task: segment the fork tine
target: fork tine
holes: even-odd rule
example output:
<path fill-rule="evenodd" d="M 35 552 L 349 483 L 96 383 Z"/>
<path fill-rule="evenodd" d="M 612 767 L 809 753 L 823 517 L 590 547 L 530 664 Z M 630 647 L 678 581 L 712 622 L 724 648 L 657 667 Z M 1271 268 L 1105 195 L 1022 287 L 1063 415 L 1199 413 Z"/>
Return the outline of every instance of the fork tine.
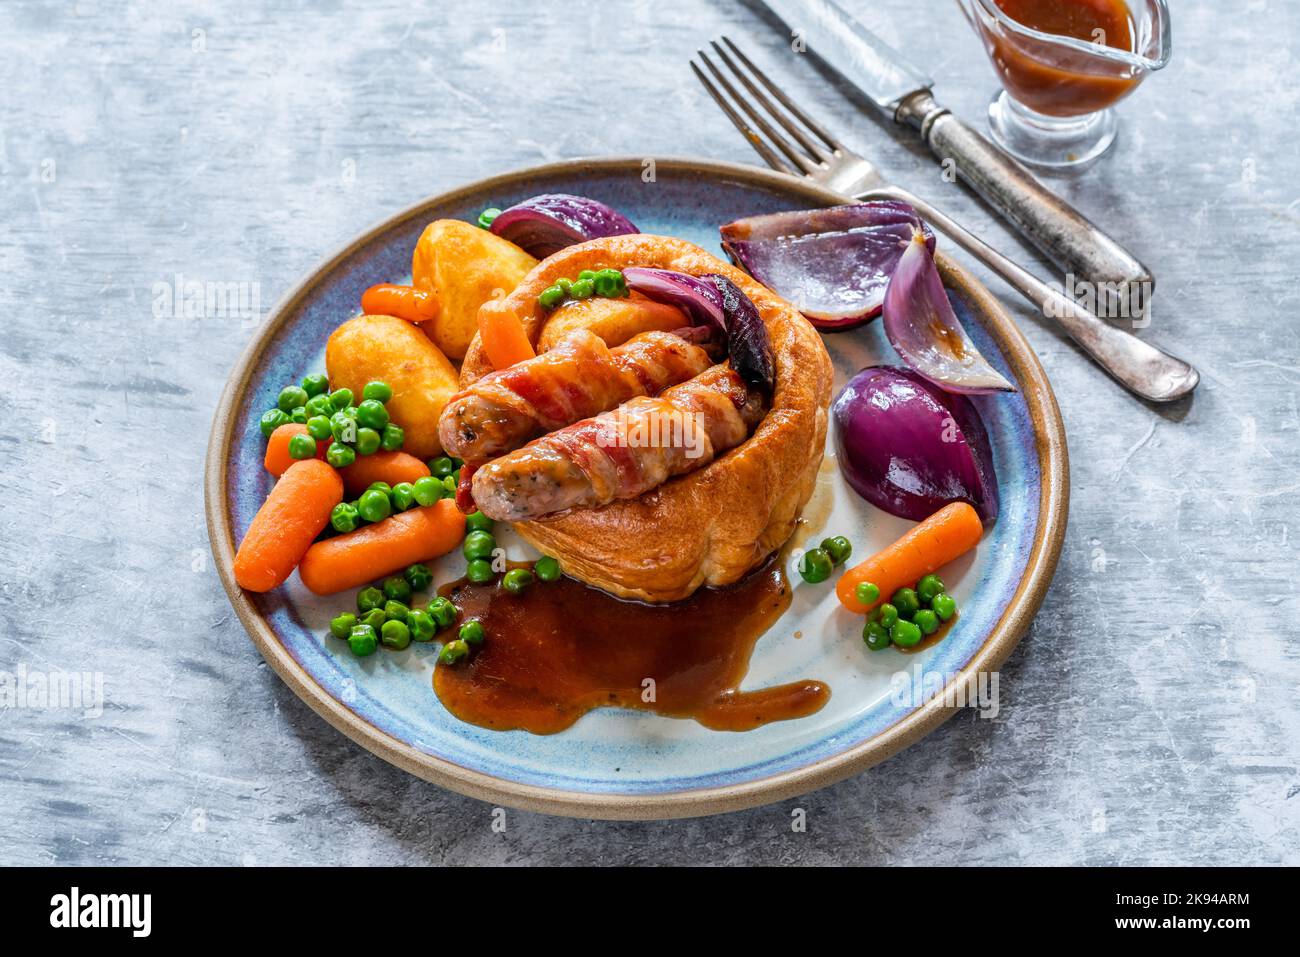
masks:
<path fill-rule="evenodd" d="M 818 123 L 798 106 L 767 77 L 725 34 L 721 39 L 753 74 L 795 117 L 820 138 L 833 150 L 843 150 L 842 144 L 832 136 Z"/>
<path fill-rule="evenodd" d="M 808 153 L 821 163 L 827 163 L 832 156 L 811 139 L 787 116 L 785 112 L 775 105 L 771 101 L 736 64 L 728 53 L 716 41 L 711 41 L 711 45 L 735 76 L 770 115 L 803 146 Z"/>
<path fill-rule="evenodd" d="M 773 143 L 805 174 L 811 174 L 818 164 L 798 152 L 797 148 L 768 122 L 735 88 L 716 66 L 703 50 L 697 50 L 697 55 L 734 102 L 739 105 L 752 121 L 756 123 L 766 136 Z"/>
<path fill-rule="evenodd" d="M 759 135 L 750 127 L 699 68 L 692 59 L 690 65 L 697 78 L 709 93 L 724 113 L 769 166 L 778 171 L 794 175 L 798 174 L 783 161 Z"/>
<path fill-rule="evenodd" d="M 755 150 L 771 168 L 793 175 L 799 174 L 780 158 L 755 130 L 751 128 L 695 63 L 691 60 L 690 65 L 695 75 L 724 113 Z"/>

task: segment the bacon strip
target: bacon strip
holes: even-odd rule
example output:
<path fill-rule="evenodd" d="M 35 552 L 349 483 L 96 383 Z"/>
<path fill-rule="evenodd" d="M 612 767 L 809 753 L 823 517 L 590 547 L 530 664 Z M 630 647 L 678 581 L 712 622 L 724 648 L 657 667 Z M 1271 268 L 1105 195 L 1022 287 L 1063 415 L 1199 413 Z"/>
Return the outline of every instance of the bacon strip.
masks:
<path fill-rule="evenodd" d="M 474 499 L 482 512 L 495 520 L 521 521 L 576 507 L 598 507 L 613 501 L 636 498 L 672 478 L 701 468 L 726 451 L 743 443 L 765 412 L 765 401 L 728 367 L 719 365 L 654 397 L 635 397 L 613 410 L 557 430 L 479 468 L 472 481 Z"/>
<path fill-rule="evenodd" d="M 577 329 L 543 354 L 486 376 L 450 399 L 439 421 L 439 436 L 447 453 L 468 461 L 482 461 L 504 454 L 535 437 L 611 409 L 636 396 L 651 395 L 696 376 L 711 364 L 706 350 L 673 334 L 658 331 L 643 333 L 612 349 L 589 330 Z"/>

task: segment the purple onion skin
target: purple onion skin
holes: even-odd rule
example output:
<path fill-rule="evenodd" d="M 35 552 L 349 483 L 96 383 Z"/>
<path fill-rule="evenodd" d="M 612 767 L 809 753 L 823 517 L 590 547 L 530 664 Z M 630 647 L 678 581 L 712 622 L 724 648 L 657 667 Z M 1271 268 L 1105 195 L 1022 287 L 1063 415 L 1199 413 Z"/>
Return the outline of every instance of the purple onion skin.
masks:
<path fill-rule="evenodd" d="M 538 259 L 543 259 L 564 248 L 586 240 L 640 232 L 632 222 L 614 209 L 593 199 L 569 194 L 556 193 L 534 196 L 501 212 L 491 224 L 490 231 L 519 246 Z"/>
<path fill-rule="evenodd" d="M 720 227 L 724 249 L 736 264 L 796 306 L 815 327 L 825 332 L 840 332 L 855 328 L 880 315 L 889 279 L 913 234 L 920 230 L 932 250 L 935 238 L 910 205 L 892 200 L 808 210 L 799 210 L 749 217 Z"/>
<path fill-rule="evenodd" d="M 966 396 L 945 392 L 912 370 L 878 365 L 861 370 L 848 382 L 831 407 L 839 466 L 850 486 L 870 503 L 891 514 L 918 522 L 953 501 L 965 501 L 974 507 L 986 526 L 997 520 L 999 497 L 987 432 L 973 404 Z"/>
<path fill-rule="evenodd" d="M 726 324 L 729 358 L 732 369 L 751 386 L 770 398 L 775 391 L 775 363 L 769 332 L 756 307 L 746 294 L 730 280 L 720 274 L 709 274 L 701 278 L 711 281 L 720 292 Z"/>
<path fill-rule="evenodd" d="M 955 314 L 931 252 L 918 231 L 908 243 L 890 278 L 883 303 L 884 329 L 891 344 L 907 366 L 949 392 L 980 394 L 1002 391 L 1016 391 L 1015 386 L 988 363 L 972 342 Z"/>
<path fill-rule="evenodd" d="M 728 330 L 722 297 L 717 287 L 705 277 L 699 277 L 675 271 L 648 267 L 629 267 L 623 270 L 624 279 L 629 289 L 660 303 L 676 306 L 685 312 L 693 325 L 711 327 L 724 336 Z"/>
<path fill-rule="evenodd" d="M 775 389 L 775 363 L 768 330 L 752 301 L 739 287 L 720 274 L 691 275 L 670 270 L 641 267 L 628 267 L 622 271 L 628 288 L 658 302 L 676 306 L 686 312 L 694 325 L 715 329 L 724 335 L 732 368 L 749 384 L 770 397 Z"/>

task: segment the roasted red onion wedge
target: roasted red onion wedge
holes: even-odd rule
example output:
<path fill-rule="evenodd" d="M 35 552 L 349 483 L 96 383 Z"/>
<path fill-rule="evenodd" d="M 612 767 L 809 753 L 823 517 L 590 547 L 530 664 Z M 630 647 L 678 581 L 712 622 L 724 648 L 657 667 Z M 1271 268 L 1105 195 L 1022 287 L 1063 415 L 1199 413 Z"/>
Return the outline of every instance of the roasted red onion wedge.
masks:
<path fill-rule="evenodd" d="M 883 304 L 883 323 L 887 337 L 904 362 L 913 370 L 950 392 L 978 394 L 1001 391 L 1016 391 L 1015 386 L 992 367 L 973 344 L 957 318 L 935 265 L 930 241 L 921 230 L 915 230 L 889 280 Z"/>
<path fill-rule="evenodd" d="M 658 268 L 630 267 L 622 271 L 628 287 L 655 301 L 676 306 L 685 311 L 695 325 L 718 330 L 725 335 L 731 367 L 751 386 L 770 398 L 775 388 L 775 365 L 769 333 L 754 304 L 744 292 L 727 278 L 718 274 L 692 275 Z"/>
<path fill-rule="evenodd" d="M 799 210 L 749 217 L 721 226 L 722 245 L 734 261 L 760 282 L 791 302 L 817 327 L 824 331 L 844 331 L 865 323 L 880 313 L 889 278 L 915 230 L 923 231 L 931 248 L 935 239 L 910 205 L 901 202 L 883 201 L 810 210 Z"/>
<path fill-rule="evenodd" d="M 963 395 L 947 393 L 911 370 L 879 366 L 863 369 L 852 378 L 833 403 L 832 414 L 839 465 L 850 486 L 872 504 L 898 517 L 919 521 L 953 501 L 964 501 L 973 506 L 987 526 L 997 518 L 999 506 L 997 486 L 986 430 L 972 402 Z"/>
<path fill-rule="evenodd" d="M 499 214 L 491 223 L 491 232 L 512 242 L 536 258 L 545 258 L 561 249 L 585 240 L 639 232 L 636 226 L 623 215 L 610 207 L 593 199 L 569 194 L 556 193 L 538 195 L 508 208 Z"/>

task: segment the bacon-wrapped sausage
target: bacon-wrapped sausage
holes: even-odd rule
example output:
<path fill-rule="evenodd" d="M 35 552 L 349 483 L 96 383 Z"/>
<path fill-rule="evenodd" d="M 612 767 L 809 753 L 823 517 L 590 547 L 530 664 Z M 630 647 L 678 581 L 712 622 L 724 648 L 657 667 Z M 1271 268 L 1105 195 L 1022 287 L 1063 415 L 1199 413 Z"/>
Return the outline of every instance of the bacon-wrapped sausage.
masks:
<path fill-rule="evenodd" d="M 439 436 L 447 453 L 468 461 L 482 461 L 507 453 L 535 437 L 616 407 L 625 400 L 644 395 L 656 395 L 666 388 L 695 376 L 712 364 L 705 350 L 674 334 L 655 331 L 643 333 L 612 349 L 592 332 L 580 328 L 570 333 L 552 348 L 534 358 L 485 376 L 447 402 L 439 423 Z"/>
<path fill-rule="evenodd" d="M 718 365 L 656 397 L 637 397 L 613 410 L 554 431 L 480 467 L 473 475 L 472 491 L 479 510 L 495 520 L 518 521 L 535 518 L 574 507 L 594 508 L 617 500 L 636 498 L 671 478 L 701 468 L 726 451 L 744 442 L 765 412 L 765 400 L 727 366 Z"/>

